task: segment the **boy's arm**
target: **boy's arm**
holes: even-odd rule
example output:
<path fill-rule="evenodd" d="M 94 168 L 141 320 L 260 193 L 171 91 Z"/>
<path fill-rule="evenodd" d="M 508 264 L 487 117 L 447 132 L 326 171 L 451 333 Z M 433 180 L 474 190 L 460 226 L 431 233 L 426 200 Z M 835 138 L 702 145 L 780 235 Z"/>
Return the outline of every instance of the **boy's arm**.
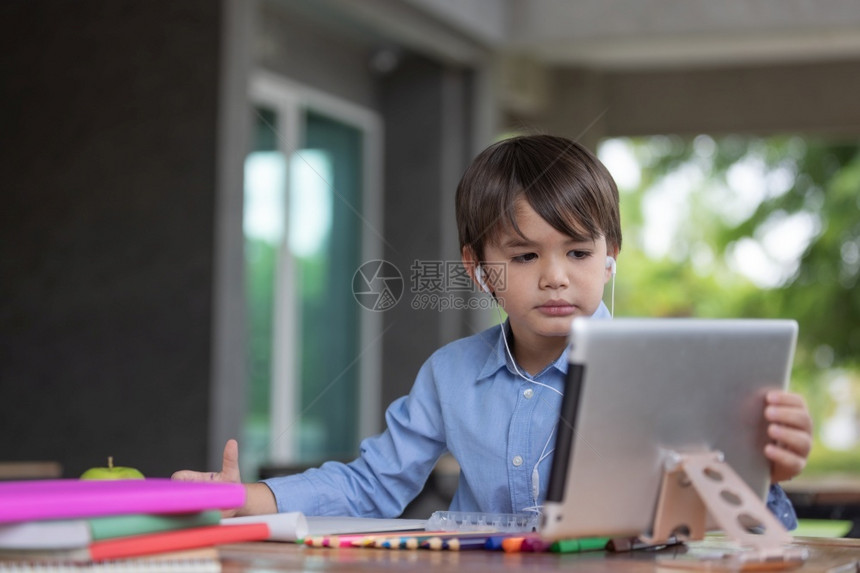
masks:
<path fill-rule="evenodd" d="M 238 461 L 238 444 L 236 440 L 232 439 L 226 442 L 222 460 L 222 470 L 218 472 L 200 472 L 189 470 L 177 471 L 172 475 L 172 479 L 183 481 L 208 481 L 232 483 L 241 483 Z M 245 504 L 241 508 L 222 512 L 225 517 L 237 515 L 251 515 L 276 513 L 277 509 L 274 496 L 269 488 L 263 483 L 245 484 L 246 494 Z"/>
<path fill-rule="evenodd" d="M 394 401 L 385 412 L 387 431 L 361 441 L 360 456 L 348 464 L 329 462 L 300 474 L 271 478 L 260 483 L 246 484 L 247 498 L 245 505 L 233 514 L 240 515 L 300 511 L 308 515 L 352 515 L 370 517 L 396 517 L 421 490 L 436 462 L 445 449 L 444 425 L 433 373 L 427 362 L 421 369 L 410 394 Z M 190 481 L 213 481 L 240 483 L 238 460 L 238 444 L 230 439 L 225 447 L 221 472 L 180 471 L 173 474 L 174 479 Z"/>
<path fill-rule="evenodd" d="M 274 494 L 278 511 L 300 511 L 308 515 L 335 515 L 391 518 L 400 515 L 407 504 L 420 492 L 439 457 L 444 452 L 443 426 L 438 400 L 425 395 L 429 386 L 418 381 L 409 396 L 396 399 L 386 411 L 386 429 L 383 433 L 364 439 L 359 446 L 360 456 L 348 463 L 330 461 L 299 474 L 268 479 L 263 482 Z"/>
<path fill-rule="evenodd" d="M 766 396 L 764 416 L 768 424 L 768 436 L 773 441 L 765 447 L 765 456 L 772 462 L 771 479 L 773 484 L 796 477 L 805 467 L 812 445 L 812 420 L 804 399 L 800 395 L 782 391 L 769 391 Z"/>

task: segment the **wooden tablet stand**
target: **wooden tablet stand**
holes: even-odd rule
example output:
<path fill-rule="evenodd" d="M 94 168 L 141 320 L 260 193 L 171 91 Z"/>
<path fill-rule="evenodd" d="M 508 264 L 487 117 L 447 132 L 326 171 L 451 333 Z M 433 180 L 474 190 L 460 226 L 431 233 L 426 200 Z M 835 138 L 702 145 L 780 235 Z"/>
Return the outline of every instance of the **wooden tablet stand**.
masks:
<path fill-rule="evenodd" d="M 793 539 L 791 535 L 753 491 L 724 460 L 722 453 L 711 451 L 704 453 L 681 453 L 672 452 L 667 462 L 657 504 L 651 537 L 644 540 L 655 545 L 667 542 L 671 538 L 698 540 L 704 538 L 706 516 L 709 512 L 727 537 L 741 546 L 742 551 L 719 557 L 722 564 L 733 563 L 732 569 L 781 569 L 799 566 L 806 558 L 806 552 L 789 547 Z M 681 566 L 681 562 L 667 562 L 660 565 Z M 687 560 L 686 567 L 696 567 Z M 699 564 L 713 562 L 709 559 Z"/>

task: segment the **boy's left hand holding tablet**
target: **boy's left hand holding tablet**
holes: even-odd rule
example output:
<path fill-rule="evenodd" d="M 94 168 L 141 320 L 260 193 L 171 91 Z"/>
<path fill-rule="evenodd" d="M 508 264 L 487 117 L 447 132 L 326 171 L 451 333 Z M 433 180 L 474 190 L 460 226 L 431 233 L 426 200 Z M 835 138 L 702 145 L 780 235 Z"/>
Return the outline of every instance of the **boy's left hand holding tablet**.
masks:
<path fill-rule="evenodd" d="M 804 468 L 812 446 L 812 420 L 804 398 L 798 394 L 775 390 L 766 393 L 764 417 L 768 424 L 768 437 L 773 441 L 765 447 L 765 456 L 772 462 L 771 475 L 771 482 L 775 484 L 796 477 Z"/>
<path fill-rule="evenodd" d="M 221 472 L 200 472 L 189 470 L 176 471 L 171 478 L 180 481 L 208 481 L 232 483 L 241 483 L 239 465 L 238 444 L 236 440 L 230 439 L 226 443 L 223 455 Z M 242 508 L 222 512 L 225 518 L 240 515 L 256 515 L 277 513 L 277 506 L 274 496 L 269 488 L 263 483 L 244 484 L 246 492 L 246 500 Z"/>

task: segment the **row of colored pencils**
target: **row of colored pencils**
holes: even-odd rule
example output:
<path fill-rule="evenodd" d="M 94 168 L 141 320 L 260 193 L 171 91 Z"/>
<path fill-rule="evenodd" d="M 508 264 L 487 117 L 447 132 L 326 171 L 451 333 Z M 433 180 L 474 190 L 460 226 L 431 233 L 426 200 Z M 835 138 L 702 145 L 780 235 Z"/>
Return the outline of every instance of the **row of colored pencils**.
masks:
<path fill-rule="evenodd" d="M 473 550 L 489 550 L 511 552 L 542 552 L 549 551 L 566 553 L 595 550 L 604 550 L 610 540 L 604 537 L 567 540 L 549 542 L 535 533 L 465 532 L 453 532 L 447 531 L 409 533 L 399 532 L 341 535 L 317 536 L 304 539 L 304 544 L 311 547 L 371 547 L 389 549 L 420 549 L 458 551 Z"/>

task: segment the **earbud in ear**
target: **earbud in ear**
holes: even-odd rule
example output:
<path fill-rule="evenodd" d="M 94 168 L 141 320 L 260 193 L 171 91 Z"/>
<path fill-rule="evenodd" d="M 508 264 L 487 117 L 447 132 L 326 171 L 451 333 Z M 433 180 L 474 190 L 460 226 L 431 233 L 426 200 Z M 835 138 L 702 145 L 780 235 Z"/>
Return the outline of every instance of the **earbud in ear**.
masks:
<path fill-rule="evenodd" d="M 482 291 L 490 295 L 490 290 L 488 286 L 485 281 L 483 271 L 481 266 L 477 265 L 475 268 L 475 278 L 480 286 Z"/>
<path fill-rule="evenodd" d="M 609 268 L 613 277 L 616 273 L 616 262 L 615 258 L 611 256 L 607 256 L 606 259 L 605 265 L 608 270 Z"/>

